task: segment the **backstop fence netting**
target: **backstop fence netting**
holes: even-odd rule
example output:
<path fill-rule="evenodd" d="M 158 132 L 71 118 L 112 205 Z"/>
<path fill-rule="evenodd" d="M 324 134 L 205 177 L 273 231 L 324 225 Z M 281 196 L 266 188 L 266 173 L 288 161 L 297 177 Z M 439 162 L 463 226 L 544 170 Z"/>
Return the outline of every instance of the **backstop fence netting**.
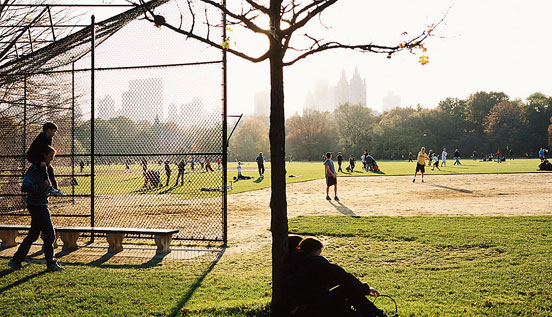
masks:
<path fill-rule="evenodd" d="M 87 28 L 24 57 L 1 66 L 0 82 L 0 224 L 29 224 L 31 219 L 25 209 L 25 197 L 20 191 L 23 175 L 30 164 L 24 155 L 46 121 L 54 122 L 59 128 L 52 142 L 57 152 L 53 165 L 58 187 L 67 197 L 50 197 L 50 209 L 55 226 L 76 226 L 162 228 L 179 229 L 176 239 L 226 242 L 226 205 L 224 121 L 223 79 L 224 59 L 220 50 L 196 42 L 165 28 L 156 29 L 151 22 L 139 18 L 144 10 L 138 7 Z M 151 1 L 150 5 L 157 14 L 170 18 L 176 15 L 186 23 L 186 16 L 176 1 Z M 221 14 L 217 10 L 202 13 L 210 16 L 211 21 L 219 21 L 220 27 L 210 26 L 211 37 L 222 39 Z"/>

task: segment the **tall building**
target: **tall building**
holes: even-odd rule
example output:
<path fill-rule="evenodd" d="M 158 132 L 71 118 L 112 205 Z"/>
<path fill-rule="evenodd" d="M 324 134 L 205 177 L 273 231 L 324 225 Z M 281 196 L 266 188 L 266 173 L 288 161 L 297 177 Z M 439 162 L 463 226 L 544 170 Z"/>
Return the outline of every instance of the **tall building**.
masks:
<path fill-rule="evenodd" d="M 107 120 L 114 117 L 115 115 L 115 101 L 110 95 L 106 95 L 106 96 L 98 101 L 97 108 L 98 106 L 97 118 Z"/>
<path fill-rule="evenodd" d="M 254 115 L 259 116 L 269 116 L 270 112 L 270 95 L 269 91 L 262 91 L 260 92 L 256 92 L 254 96 Z"/>
<path fill-rule="evenodd" d="M 309 110 L 328 111 L 332 111 L 341 105 L 347 103 L 356 105 L 367 106 L 366 80 L 361 78 L 356 66 L 354 73 L 350 80 L 347 77 L 343 69 L 341 76 L 334 87 L 330 87 L 326 81 L 318 81 L 313 92 L 308 93 L 306 97 L 304 108 Z"/>
<path fill-rule="evenodd" d="M 139 121 L 144 120 L 153 122 L 156 116 L 163 117 L 163 82 L 161 78 L 147 78 L 145 79 L 138 79 L 129 81 L 129 87 L 128 91 L 124 92 L 122 96 L 122 103 L 121 114 L 135 121 Z"/>
<path fill-rule="evenodd" d="M 390 90 L 387 95 L 382 98 L 382 112 L 385 112 L 401 106 L 401 100 L 400 96 L 396 95 L 392 92 Z"/>

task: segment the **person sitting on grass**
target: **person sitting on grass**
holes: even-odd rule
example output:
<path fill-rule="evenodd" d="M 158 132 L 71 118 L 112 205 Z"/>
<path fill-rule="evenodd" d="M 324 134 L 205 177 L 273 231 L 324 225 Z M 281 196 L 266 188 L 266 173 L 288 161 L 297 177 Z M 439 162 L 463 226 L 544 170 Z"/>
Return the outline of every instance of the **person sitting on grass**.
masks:
<path fill-rule="evenodd" d="M 325 257 L 321 256 L 323 245 L 319 240 L 312 238 L 305 238 L 298 244 L 298 248 L 295 252 L 290 245 L 290 253 L 287 258 L 284 285 L 286 296 L 285 300 L 289 314 L 295 316 L 386 316 L 383 311 L 377 308 L 371 301 L 367 299 L 366 295 L 377 297 L 379 292 L 356 278 L 338 265 L 330 263 Z M 290 239 L 290 244 L 294 241 Z"/>
<path fill-rule="evenodd" d="M 248 176 L 246 176 L 242 175 L 242 168 L 241 163 L 242 162 L 238 161 L 237 170 L 238 172 L 238 176 L 233 178 L 235 179 L 234 180 L 248 179 L 252 179 L 254 177 Z"/>

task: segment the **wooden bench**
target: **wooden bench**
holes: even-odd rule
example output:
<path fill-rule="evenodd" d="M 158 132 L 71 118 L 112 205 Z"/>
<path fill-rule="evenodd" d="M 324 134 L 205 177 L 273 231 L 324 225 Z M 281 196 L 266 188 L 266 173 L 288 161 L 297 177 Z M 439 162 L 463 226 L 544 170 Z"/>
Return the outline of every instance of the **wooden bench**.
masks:
<path fill-rule="evenodd" d="M 95 227 L 55 227 L 56 237 L 53 248 L 57 248 L 57 238 L 60 237 L 63 242 L 62 251 L 73 251 L 78 249 L 77 240 L 81 233 L 97 233 L 106 234 L 108 245 L 109 243 L 108 253 L 117 253 L 123 250 L 122 242 L 126 234 L 145 235 L 153 235 L 157 248 L 157 253 L 167 253 L 171 252 L 170 248 L 170 244 L 173 234 L 178 233 L 178 229 L 153 229 L 131 228 Z M 1 224 L 0 231 L 1 247 L 6 248 L 16 246 L 16 239 L 19 230 L 29 230 L 31 225 L 5 225 Z"/>

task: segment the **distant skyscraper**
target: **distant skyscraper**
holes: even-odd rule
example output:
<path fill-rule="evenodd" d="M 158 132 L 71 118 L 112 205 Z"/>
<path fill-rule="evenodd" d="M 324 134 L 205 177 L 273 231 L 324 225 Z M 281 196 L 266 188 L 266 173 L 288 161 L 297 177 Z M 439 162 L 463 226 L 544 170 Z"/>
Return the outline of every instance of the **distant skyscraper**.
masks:
<path fill-rule="evenodd" d="M 270 95 L 269 91 L 261 91 L 263 92 L 259 92 L 255 93 L 254 98 L 254 115 L 259 116 L 257 115 L 264 116 L 268 116 L 270 112 Z"/>
<path fill-rule="evenodd" d="M 332 111 L 341 105 L 347 103 L 356 105 L 367 106 L 366 85 L 366 80 L 361 78 L 357 67 L 355 67 L 355 72 L 349 81 L 343 69 L 340 79 L 339 79 L 335 87 L 330 87 L 326 81 L 318 81 L 314 91 L 307 94 L 305 102 L 304 108 L 309 110 L 328 111 Z"/>
<path fill-rule="evenodd" d="M 148 121 L 153 122 L 156 116 L 161 117 L 163 116 L 163 82 L 161 78 L 146 78 L 146 79 L 129 80 L 129 90 L 123 93 L 122 98 L 122 105 L 121 114 L 135 121 L 147 120 Z"/>
<path fill-rule="evenodd" d="M 400 96 L 396 95 L 392 92 L 388 92 L 388 94 L 382 98 L 382 112 L 385 112 L 393 109 L 397 107 L 401 107 L 401 100 Z"/>
<path fill-rule="evenodd" d="M 115 100 L 109 95 L 108 95 L 98 101 L 97 108 L 98 106 L 97 118 L 101 118 L 102 119 L 107 120 L 114 117 L 115 115 Z"/>

